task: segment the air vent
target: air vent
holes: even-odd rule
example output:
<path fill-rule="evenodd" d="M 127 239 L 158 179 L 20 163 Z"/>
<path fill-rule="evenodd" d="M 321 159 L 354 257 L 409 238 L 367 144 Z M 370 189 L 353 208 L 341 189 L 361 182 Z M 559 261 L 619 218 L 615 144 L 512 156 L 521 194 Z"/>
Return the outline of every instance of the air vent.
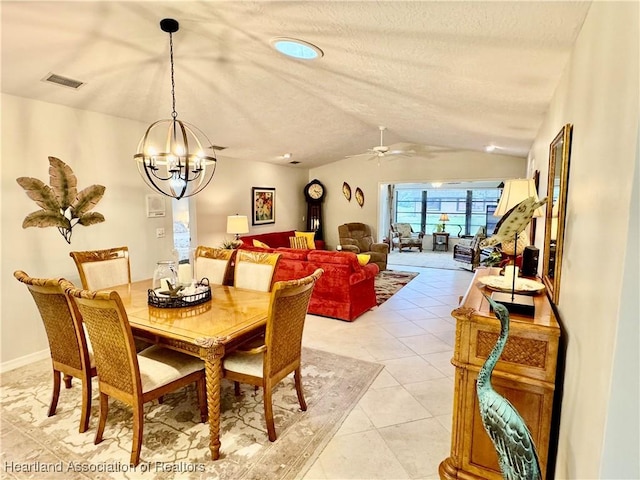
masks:
<path fill-rule="evenodd" d="M 43 80 L 43 81 L 56 84 L 62 86 L 70 88 L 77 89 L 84 85 L 86 83 L 66 77 L 61 76 L 56 74 L 50 73 Z"/>
<path fill-rule="evenodd" d="M 211 145 L 208 147 L 216 151 L 222 151 L 229 147 L 227 147 L 215 145 Z"/>
<path fill-rule="evenodd" d="M 295 165 L 302 163 L 299 161 L 294 160 L 288 163 Z"/>

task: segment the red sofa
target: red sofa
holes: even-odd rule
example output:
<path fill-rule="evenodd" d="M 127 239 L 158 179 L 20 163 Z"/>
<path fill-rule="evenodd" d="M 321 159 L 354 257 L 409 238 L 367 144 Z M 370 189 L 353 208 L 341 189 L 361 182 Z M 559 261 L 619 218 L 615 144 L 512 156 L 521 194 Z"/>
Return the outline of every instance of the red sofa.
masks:
<path fill-rule="evenodd" d="M 241 236 L 240 239 L 245 245 L 253 247 L 253 239 L 262 242 L 272 248 L 277 248 L 282 247 L 289 248 L 290 246 L 289 237 L 295 236 L 295 230 L 289 230 L 291 231 L 275 232 L 252 235 Z M 315 240 L 316 249 L 320 249 L 321 250 L 325 248 L 325 244 L 323 240 Z"/>
<path fill-rule="evenodd" d="M 322 250 L 310 250 L 283 248 L 262 249 L 244 244 L 238 248 L 247 250 L 280 253 L 281 257 L 274 275 L 274 281 L 297 279 L 312 274 L 317 268 L 321 268 L 325 271 L 314 287 L 308 310 L 311 314 L 351 321 L 377 305 L 374 284 L 375 277 L 379 271 L 379 267 L 374 263 L 361 266 L 358 262 L 356 254 L 349 252 L 338 252 Z"/>

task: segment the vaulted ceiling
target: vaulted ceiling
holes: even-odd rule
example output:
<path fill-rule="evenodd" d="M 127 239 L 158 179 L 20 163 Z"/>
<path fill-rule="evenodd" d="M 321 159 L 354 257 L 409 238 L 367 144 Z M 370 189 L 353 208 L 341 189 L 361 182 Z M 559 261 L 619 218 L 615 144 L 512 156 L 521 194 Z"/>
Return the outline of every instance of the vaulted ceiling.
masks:
<path fill-rule="evenodd" d="M 591 2 L 471 1 L 329 1 L 167 1 L 14 2 L 1 1 L 2 36 L 2 92 L 150 123 L 171 116 L 171 93 L 168 34 L 160 31 L 159 20 L 169 17 L 180 21 L 180 29 L 174 36 L 176 110 L 179 118 L 201 128 L 213 144 L 227 147 L 218 157 L 241 158 L 285 164 L 294 159 L 307 168 L 336 161 L 380 144 L 378 125 L 386 126 L 385 145 L 403 142 L 468 150 L 482 150 L 488 145 L 497 145 L 496 152 L 525 157 L 539 127 Z M 314 62 L 289 59 L 271 48 L 270 39 L 277 36 L 294 37 L 317 45 L 325 55 Z M 77 90 L 41 81 L 52 73 L 86 82 Z"/>

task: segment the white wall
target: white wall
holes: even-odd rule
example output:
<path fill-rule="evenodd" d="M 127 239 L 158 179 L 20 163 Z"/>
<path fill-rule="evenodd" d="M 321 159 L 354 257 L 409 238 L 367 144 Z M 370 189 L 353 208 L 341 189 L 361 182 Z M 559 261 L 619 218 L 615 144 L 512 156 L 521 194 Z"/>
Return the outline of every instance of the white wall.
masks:
<path fill-rule="evenodd" d="M 160 219 L 146 219 L 145 197 L 150 191 L 140 177 L 132 157 L 138 141 L 146 126 L 132 121 L 2 94 L 1 198 L 2 202 L 1 240 L 2 258 L 1 277 L 2 363 L 49 348 L 33 301 L 26 288 L 13 278 L 13 272 L 19 268 L 32 276 L 49 277 L 62 276 L 80 286 L 80 280 L 74 263 L 69 255 L 69 251 L 99 249 L 127 245 L 130 249 L 132 277 L 138 279 L 151 276 L 156 262 L 171 251 L 171 225 L 170 202 L 167 202 L 168 216 Z M 16 178 L 23 176 L 37 178 L 49 185 L 49 156 L 56 156 L 71 167 L 77 177 L 79 190 L 96 183 L 107 187 L 104 196 L 94 209 L 105 216 L 106 222 L 86 227 L 78 225 L 73 229 L 70 245 L 55 228 L 21 228 L 24 217 L 39 208 L 16 182 Z M 165 239 L 155 239 L 156 227 L 164 227 L 168 234 Z"/>
<path fill-rule="evenodd" d="M 618 329 L 638 322 L 637 293 L 640 289 L 637 264 L 625 275 L 625 261 L 633 261 L 636 242 L 630 242 L 629 228 L 637 223 L 637 205 L 631 210 L 634 172 L 637 166 L 639 103 L 639 4 L 635 2 L 593 2 L 547 114 L 530 152 L 541 171 L 541 185 L 546 185 L 547 168 L 544 164 L 550 143 L 565 122 L 574 124 L 569 179 L 566 231 L 558 309 L 566 335 L 567 354 L 556 472 L 556 478 L 599 478 L 615 457 L 604 457 L 605 427 L 609 415 L 618 404 L 610 399 L 636 391 L 635 412 L 626 412 L 629 419 L 637 418 L 638 364 L 617 365 L 617 373 L 626 379 L 626 384 L 611 384 L 615 348 L 628 350 L 616 352 L 620 358 L 633 358 L 639 339 L 616 344 Z M 638 436 L 628 431 L 638 427 L 637 422 L 618 432 L 617 444 L 628 444 L 635 454 L 615 466 L 615 472 L 628 471 L 618 478 L 638 478 Z M 624 291 L 636 292 L 634 305 L 622 304 L 630 298 Z M 544 232 L 538 231 L 536 237 L 540 239 Z M 618 418 L 625 412 L 616 412 Z"/>
<path fill-rule="evenodd" d="M 389 225 L 379 225 L 379 209 L 380 184 L 387 183 L 476 180 L 501 180 L 511 178 L 521 178 L 526 176 L 526 159 L 515 157 L 478 152 L 455 152 L 451 153 L 435 153 L 427 158 L 417 157 L 399 157 L 381 160 L 379 166 L 376 161 L 356 158 L 345 159 L 310 170 L 309 179 L 317 178 L 326 186 L 327 193 L 324 205 L 325 239 L 331 248 L 338 244 L 337 226 L 349 222 L 360 222 L 370 225 L 374 231 L 374 237 L 380 239 L 388 233 Z M 362 209 L 356 202 L 354 196 L 356 186 L 364 191 L 365 201 Z M 343 182 L 348 182 L 352 191 L 352 200 L 348 202 L 342 192 Z"/>
<path fill-rule="evenodd" d="M 306 206 L 303 193 L 304 186 L 308 183 L 308 170 L 304 168 L 274 165 L 267 163 L 233 159 L 219 160 L 213 183 L 204 191 L 195 197 L 196 207 L 197 237 L 193 243 L 217 248 L 226 239 L 230 239 L 234 236 L 226 234 L 226 220 L 228 215 L 238 214 L 248 216 L 250 234 L 256 234 L 305 228 Z M 252 211 L 252 187 L 272 187 L 276 188 L 275 209 L 275 223 L 253 226 L 251 221 Z"/>
<path fill-rule="evenodd" d="M 170 199 L 166 199 L 167 215 L 163 218 L 146 218 L 145 197 L 152 192 L 140 177 L 133 158 L 139 139 L 148 125 L 119 118 L 2 94 L 1 206 L 2 216 L 0 237 L 2 257 L 0 282 L 1 316 L 1 360 L 3 369 L 12 368 L 30 360 L 30 355 L 46 354 L 48 344 L 36 307 L 26 288 L 13 278 L 13 271 L 20 269 L 33 276 L 46 277 L 62 276 L 80 286 L 80 280 L 75 265 L 69 255 L 70 251 L 99 249 L 127 245 L 130 251 L 132 276 L 134 280 L 151 277 L 157 261 L 170 258 L 172 247 L 172 220 Z M 308 170 L 300 168 L 220 158 L 215 176 L 207 189 L 194 198 L 197 237 L 191 241 L 217 247 L 226 237 L 226 216 L 237 213 L 251 215 L 251 186 L 276 187 L 276 224 L 250 228 L 252 233 L 304 228 L 305 204 L 302 190 L 308 179 Z M 94 210 L 105 215 L 105 222 L 87 227 L 75 226 L 70 246 L 55 228 L 21 228 L 24 217 L 39 208 L 16 182 L 16 178 L 23 176 L 38 178 L 49 185 L 48 156 L 56 156 L 69 165 L 77 176 L 79 189 L 98 183 L 106 187 L 105 195 Z M 166 237 L 158 240 L 155 235 L 157 227 L 165 227 Z"/>

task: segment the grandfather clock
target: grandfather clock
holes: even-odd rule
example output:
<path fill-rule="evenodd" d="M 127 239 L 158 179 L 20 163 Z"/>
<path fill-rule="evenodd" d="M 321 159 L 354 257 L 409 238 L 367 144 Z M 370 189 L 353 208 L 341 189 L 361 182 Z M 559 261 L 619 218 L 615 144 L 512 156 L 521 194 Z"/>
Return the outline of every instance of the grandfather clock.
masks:
<path fill-rule="evenodd" d="M 307 211 L 307 231 L 315 231 L 315 240 L 324 240 L 323 236 L 322 205 L 326 192 L 324 185 L 319 180 L 314 179 L 304 187 L 304 192 L 308 206 Z"/>

